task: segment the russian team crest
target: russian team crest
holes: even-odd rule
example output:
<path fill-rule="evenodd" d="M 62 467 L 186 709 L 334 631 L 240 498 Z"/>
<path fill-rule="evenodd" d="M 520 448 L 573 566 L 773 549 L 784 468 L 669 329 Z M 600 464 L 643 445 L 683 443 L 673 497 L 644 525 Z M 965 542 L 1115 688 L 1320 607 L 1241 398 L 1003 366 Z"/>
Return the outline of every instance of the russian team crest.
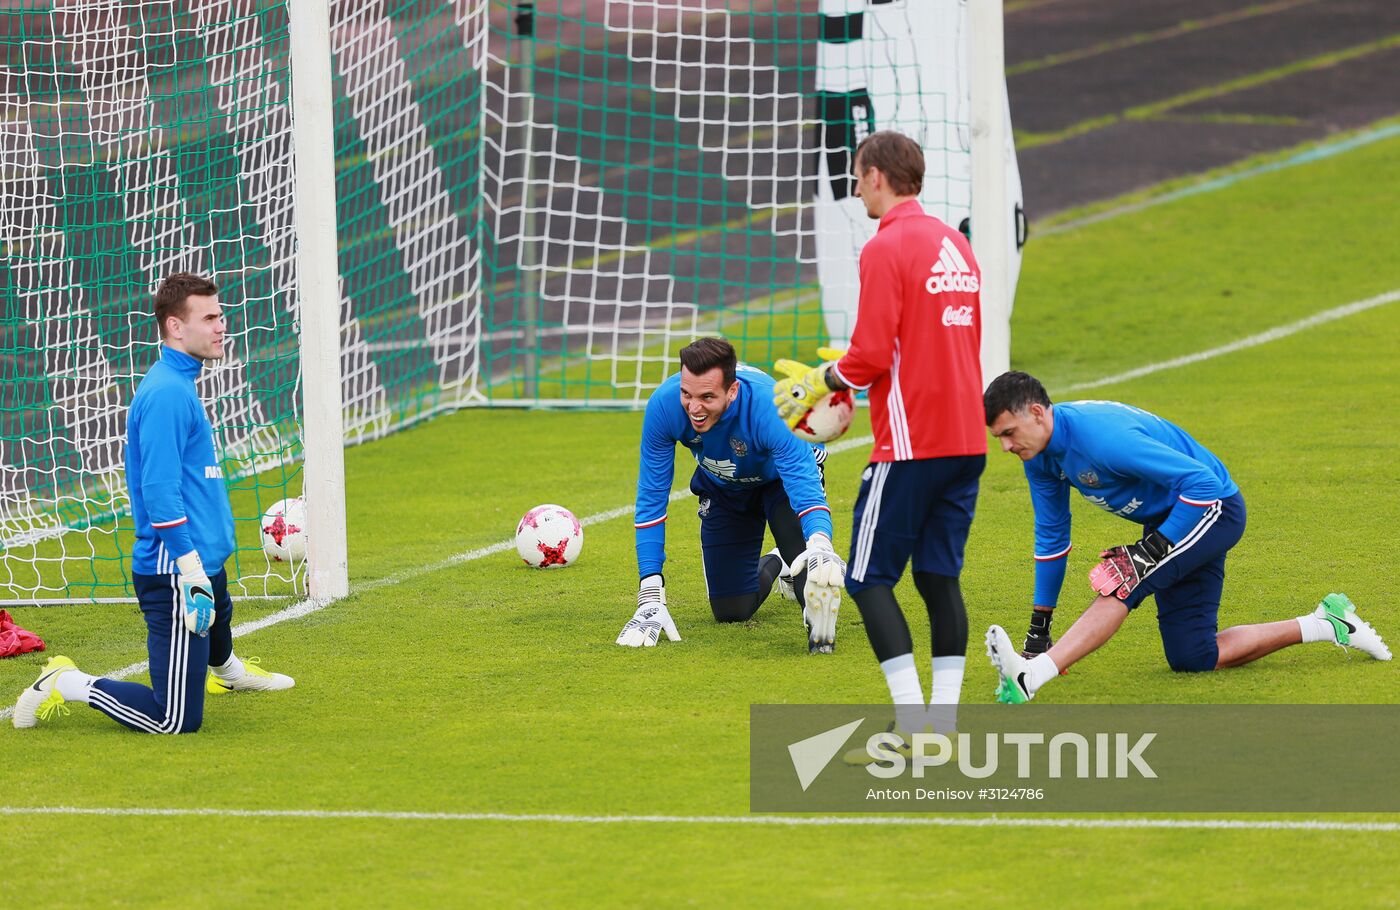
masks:
<path fill-rule="evenodd" d="M 1095 488 L 1099 486 L 1099 479 L 1096 473 L 1091 470 L 1086 470 L 1079 473 L 1078 476 L 1080 483 L 1086 486 Z"/>
<path fill-rule="evenodd" d="M 737 457 L 744 457 L 747 453 L 747 446 L 745 442 L 736 437 L 731 437 L 730 442 L 731 448 Z"/>
<path fill-rule="evenodd" d="M 709 497 L 700 497 L 698 504 L 698 516 L 703 519 L 707 517 L 710 511 L 711 501 Z"/>

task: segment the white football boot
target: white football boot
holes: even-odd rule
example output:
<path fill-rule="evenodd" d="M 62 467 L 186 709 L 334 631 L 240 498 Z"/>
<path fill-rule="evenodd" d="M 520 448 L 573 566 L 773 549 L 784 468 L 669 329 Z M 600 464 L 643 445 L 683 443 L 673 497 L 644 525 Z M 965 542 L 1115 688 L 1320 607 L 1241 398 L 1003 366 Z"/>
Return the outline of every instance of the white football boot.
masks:
<path fill-rule="evenodd" d="M 211 669 L 207 675 L 206 693 L 217 695 L 233 691 L 270 691 L 290 689 L 295 685 L 295 679 L 284 674 L 268 672 L 260 667 L 258 658 L 243 659 L 244 673 L 234 680 L 225 680 L 215 675 Z"/>
<path fill-rule="evenodd" d="M 1358 649 L 1378 660 L 1387 661 L 1392 660 L 1392 653 L 1382 638 L 1369 623 L 1360 618 L 1354 605 L 1345 594 L 1335 593 L 1327 595 L 1315 610 L 1313 615 L 1327 622 L 1333 631 L 1334 641 L 1340 647 Z"/>
<path fill-rule="evenodd" d="M 987 653 L 1000 678 L 995 694 L 997 702 L 1005 704 L 1018 704 L 1027 702 L 1033 698 L 1033 693 L 1027 688 L 1026 681 L 1028 661 L 1020 654 L 1003 628 L 992 624 L 985 635 Z"/>

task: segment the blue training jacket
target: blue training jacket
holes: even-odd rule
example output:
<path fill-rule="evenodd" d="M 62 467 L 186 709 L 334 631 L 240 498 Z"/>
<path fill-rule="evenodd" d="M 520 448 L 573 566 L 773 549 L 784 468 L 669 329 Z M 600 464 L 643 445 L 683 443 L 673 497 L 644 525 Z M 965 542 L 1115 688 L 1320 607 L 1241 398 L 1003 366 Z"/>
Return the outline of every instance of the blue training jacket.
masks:
<path fill-rule="evenodd" d="M 1064 578 L 1071 531 L 1069 492 L 1071 486 L 1098 507 L 1137 523 L 1153 527 L 1174 544 L 1198 524 L 1208 506 L 1239 491 L 1222 462 L 1181 428 L 1147 411 L 1114 401 L 1079 401 L 1053 404 L 1053 431 L 1045 450 L 1024 464 L 1035 515 L 1035 605 L 1055 606 Z"/>
<path fill-rule="evenodd" d="M 763 371 L 741 364 L 735 374 L 740 386 L 735 400 L 708 431 L 699 434 L 692 428 L 680 400 L 680 373 L 672 375 L 649 398 L 643 421 L 635 511 L 636 547 L 640 578 L 661 572 L 665 559 L 664 528 L 674 472 L 675 444 L 684 444 L 713 482 L 740 490 L 781 479 L 792 508 L 800 519 L 805 537 L 821 531 L 832 537 L 832 522 L 813 448 L 820 457 L 825 451 L 796 437 L 781 419 L 772 400 L 774 379 Z"/>
<path fill-rule="evenodd" d="M 161 356 L 141 381 L 129 407 L 125 467 L 136 537 L 131 571 L 141 574 L 174 574 L 176 557 L 197 549 L 207 573 L 215 575 L 234 550 L 234 526 L 221 466 L 216 458 L 212 428 L 194 386 L 203 361 L 162 345 Z"/>

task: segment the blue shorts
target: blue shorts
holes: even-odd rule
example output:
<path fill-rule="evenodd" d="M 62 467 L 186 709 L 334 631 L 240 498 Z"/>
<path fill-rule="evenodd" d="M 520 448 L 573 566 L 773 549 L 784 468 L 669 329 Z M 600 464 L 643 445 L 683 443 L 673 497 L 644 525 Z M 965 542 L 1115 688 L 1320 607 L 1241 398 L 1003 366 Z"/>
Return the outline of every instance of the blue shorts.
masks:
<path fill-rule="evenodd" d="M 852 542 L 847 575 L 847 590 L 853 594 L 874 586 L 894 587 L 912 557 L 914 571 L 958 578 L 963 564 L 965 546 L 974 514 L 980 478 L 985 466 L 986 455 L 969 455 L 907 461 L 871 463 L 866 467 L 854 511 Z"/>
<path fill-rule="evenodd" d="M 1246 525 L 1246 510 L 1242 494 L 1237 493 L 1208 508 L 1194 529 L 1177 543 L 1168 557 L 1141 581 L 1124 603 L 1133 610 L 1149 595 L 1156 595 L 1158 622 L 1166 659 L 1173 670 L 1189 672 L 1215 670 L 1218 659 L 1216 636 L 1227 552 L 1241 539 Z M 1154 526 L 1149 524 L 1144 531 L 1151 531 Z"/>
<path fill-rule="evenodd" d="M 759 567 L 766 528 L 771 527 L 776 542 L 788 560 L 805 549 L 800 520 L 792 508 L 780 479 L 737 488 L 714 480 L 702 469 L 697 468 L 691 479 L 690 490 L 699 497 L 698 511 L 704 573 L 709 596 L 711 600 L 756 593 L 759 589 Z"/>
<path fill-rule="evenodd" d="M 197 732 L 202 723 L 206 676 L 210 664 L 221 665 L 232 655 L 231 621 L 233 605 L 227 590 L 227 573 L 222 570 L 210 577 L 217 615 L 207 637 L 196 636 L 185 629 L 176 575 L 131 574 L 146 626 L 151 685 L 100 678 L 94 682 L 89 705 L 122 724 L 140 732 L 166 734 Z"/>

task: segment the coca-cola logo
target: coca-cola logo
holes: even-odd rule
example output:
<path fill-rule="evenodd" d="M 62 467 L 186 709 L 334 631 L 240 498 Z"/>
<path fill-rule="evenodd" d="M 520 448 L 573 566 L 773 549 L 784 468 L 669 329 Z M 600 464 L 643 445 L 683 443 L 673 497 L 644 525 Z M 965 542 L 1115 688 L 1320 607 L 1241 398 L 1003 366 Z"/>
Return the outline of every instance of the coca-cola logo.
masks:
<path fill-rule="evenodd" d="M 963 326 L 970 327 L 973 323 L 973 308 L 968 305 L 957 307 L 949 305 L 942 312 L 942 324 L 947 327 L 956 326 Z"/>

